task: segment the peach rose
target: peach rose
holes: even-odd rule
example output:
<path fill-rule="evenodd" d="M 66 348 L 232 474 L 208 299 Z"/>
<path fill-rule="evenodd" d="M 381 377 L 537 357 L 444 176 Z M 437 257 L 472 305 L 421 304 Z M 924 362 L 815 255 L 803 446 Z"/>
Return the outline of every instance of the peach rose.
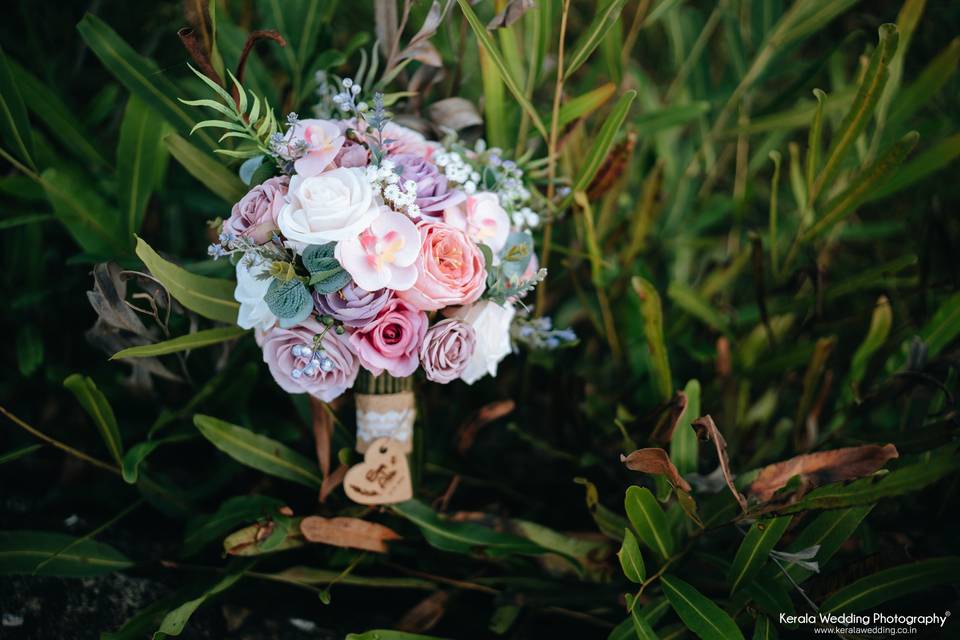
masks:
<path fill-rule="evenodd" d="M 464 231 L 439 221 L 424 221 L 418 224 L 421 240 L 421 249 L 416 261 L 417 279 L 411 288 L 397 294 L 419 309 L 426 311 L 441 309 L 448 306 L 468 304 L 477 300 L 485 290 L 486 273 L 483 255 L 477 246 Z"/>

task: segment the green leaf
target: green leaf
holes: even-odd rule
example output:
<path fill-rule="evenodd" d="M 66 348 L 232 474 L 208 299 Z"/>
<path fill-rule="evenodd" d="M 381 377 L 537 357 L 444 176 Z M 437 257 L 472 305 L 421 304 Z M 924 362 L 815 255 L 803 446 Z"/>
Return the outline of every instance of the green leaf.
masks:
<path fill-rule="evenodd" d="M 215 513 L 194 518 L 188 522 L 183 543 L 183 555 L 188 556 L 195 554 L 204 546 L 234 529 L 236 526 L 274 515 L 285 504 L 281 500 L 261 495 L 244 495 L 231 498 L 223 502 Z"/>
<path fill-rule="evenodd" d="M 665 402 L 672 398 L 674 392 L 672 379 L 663 330 L 663 320 L 662 307 L 659 295 L 652 283 L 641 277 L 637 276 L 630 281 L 640 300 L 645 337 L 649 351 L 654 388 L 660 400 Z"/>
<path fill-rule="evenodd" d="M 444 519 L 426 505 L 414 499 L 390 506 L 393 511 L 409 520 L 419 528 L 430 545 L 440 550 L 458 553 L 467 553 L 482 552 L 489 556 L 499 556 L 512 554 L 539 555 L 546 551 L 543 547 L 529 540 L 511 534 L 499 532 L 484 526 L 468 522 L 457 522 Z"/>
<path fill-rule="evenodd" d="M 698 101 L 687 104 L 671 106 L 666 108 L 646 111 L 631 121 L 631 126 L 639 137 L 648 137 L 669 129 L 690 123 L 710 111 L 710 103 L 703 101 Z"/>
<path fill-rule="evenodd" d="M 704 298 L 694 289 L 680 282 L 675 281 L 668 285 L 667 295 L 675 304 L 710 327 L 721 333 L 727 332 L 729 328 L 729 320 L 721 314 L 708 300 Z"/>
<path fill-rule="evenodd" d="M 852 359 L 848 376 L 848 385 L 846 391 L 855 390 L 865 375 L 871 356 L 883 346 L 889 334 L 892 323 L 892 311 L 889 301 L 886 296 L 881 296 L 874 307 L 868 332 L 854 354 Z"/>
<path fill-rule="evenodd" d="M 654 631 L 652 627 L 652 622 L 645 617 L 641 608 L 630 594 L 626 594 L 626 604 L 630 614 L 630 619 L 633 635 L 628 637 L 635 638 L 638 640 L 658 640 L 658 636 Z"/>
<path fill-rule="evenodd" d="M 572 202 L 573 194 L 579 192 L 586 192 L 594 178 L 606 159 L 609 152 L 613 146 L 617 135 L 624 121 L 629 113 L 630 108 L 637 95 L 636 90 L 629 90 L 622 95 L 612 110 L 610 114 L 604 121 L 598 133 L 592 139 L 589 151 L 573 183 L 570 194 L 564 199 L 559 208 L 564 209 Z M 466 0 L 457 0 L 462 2 Z"/>
<path fill-rule="evenodd" d="M 136 254 L 172 296 L 187 308 L 206 318 L 235 325 L 239 306 L 233 295 L 235 283 L 229 280 L 206 277 L 193 274 L 180 267 L 161 258 L 145 241 L 137 237 Z"/>
<path fill-rule="evenodd" d="M 215 159 L 194 146 L 184 138 L 176 134 L 168 134 L 163 140 L 170 154 L 195 178 L 202 183 L 212 192 L 231 205 L 239 201 L 246 194 L 247 189 L 238 176 Z"/>
<path fill-rule="evenodd" d="M 316 465 L 300 454 L 277 441 L 249 430 L 212 417 L 198 414 L 194 416 L 194 424 L 209 441 L 222 451 L 239 462 L 268 474 L 289 480 L 318 490 L 322 483 L 322 476 Z"/>
<path fill-rule="evenodd" d="M 153 636 L 154 640 L 161 640 L 165 635 L 179 636 L 182 632 L 193 613 L 210 598 L 228 589 L 242 577 L 244 572 L 240 570 L 235 570 L 211 585 L 198 597 L 185 602 L 165 615 L 157 631 Z"/>
<path fill-rule="evenodd" d="M 892 176 L 874 189 L 867 198 L 872 201 L 882 199 L 911 186 L 950 165 L 960 156 L 960 134 L 956 134 L 938 141 L 909 162 L 905 164 Z"/>
<path fill-rule="evenodd" d="M 631 486 L 626 490 L 625 505 L 626 512 L 630 522 L 644 543 L 665 559 L 669 559 L 672 554 L 674 546 L 673 536 L 665 515 L 656 499 L 648 489 L 635 486 Z"/>
<path fill-rule="evenodd" d="M 124 349 L 112 355 L 110 360 L 141 357 L 151 357 L 170 354 L 204 347 L 236 339 L 249 331 L 238 326 L 229 326 L 203 330 L 168 340 L 146 345 L 137 346 Z"/>
<path fill-rule="evenodd" d="M 21 95 L 4 51 L 0 47 L 0 137 L 8 149 L 18 158 L 33 170 L 37 169 L 33 156 L 33 135 Z"/>
<path fill-rule="evenodd" d="M 616 92 L 616 85 L 612 83 L 606 83 L 586 93 L 566 101 L 560 108 L 558 116 L 558 128 L 562 128 L 574 121 L 589 115 L 598 109 L 610 99 Z"/>
<path fill-rule="evenodd" d="M 638 583 L 642 583 L 646 576 L 644 561 L 636 539 L 629 529 L 625 527 L 624 534 L 624 539 L 620 550 L 617 554 L 624 574 L 631 582 Z"/>
<path fill-rule="evenodd" d="M 548 139 L 548 133 L 535 108 L 528 99 L 509 71 L 504 60 L 483 24 L 479 20 L 471 6 L 469 0 L 457 0 L 460 7 L 477 40 L 478 44 L 490 58 L 503 81 L 523 110 L 527 112 L 534 126 L 544 139 Z"/>
<path fill-rule="evenodd" d="M 503 148 L 509 143 L 510 131 L 510 124 L 506 116 L 507 111 L 504 96 L 504 85 L 499 71 L 486 49 L 478 47 L 478 56 L 483 95 L 483 115 L 486 137 L 490 144 Z"/>
<path fill-rule="evenodd" d="M 686 627 L 703 640 L 744 640 L 742 633 L 730 616 L 709 599 L 705 597 L 691 585 L 680 579 L 670 575 L 665 575 L 660 578 L 664 593 L 671 605 Z"/>
<path fill-rule="evenodd" d="M 757 575 L 773 548 L 784 534 L 792 519 L 789 515 L 765 520 L 759 520 L 753 524 L 738 549 L 728 575 L 728 581 L 731 586 L 731 593 L 735 592 Z"/>
<path fill-rule="evenodd" d="M 193 126 L 194 120 L 174 98 L 180 93 L 177 88 L 152 61 L 139 55 L 103 21 L 89 12 L 78 24 L 77 28 L 82 38 L 104 65 L 132 94 L 136 95 L 155 112 L 178 131 L 187 134 Z M 216 143 L 208 134 L 202 133 L 198 136 L 209 149 L 216 149 Z"/>
<path fill-rule="evenodd" d="M 928 105 L 933 97 L 937 95 L 946 83 L 950 80 L 960 64 L 960 38 L 954 38 L 947 47 L 928 64 L 913 83 L 898 93 L 894 101 L 887 123 L 890 128 L 896 129 L 897 125 L 908 120 L 919 109 Z"/>
<path fill-rule="evenodd" d="M 585 489 L 585 500 L 587 508 L 600 531 L 605 535 L 617 541 L 623 541 L 623 531 L 630 524 L 624 517 L 600 503 L 597 489 L 595 485 L 586 478 L 574 478 L 575 483 L 583 485 Z"/>
<path fill-rule="evenodd" d="M 691 423 L 701 415 L 700 408 L 701 387 L 698 380 L 693 379 L 687 382 L 684 391 L 687 401 L 687 405 L 678 420 L 670 444 L 670 456 L 671 460 L 681 476 L 698 471 L 698 458 L 699 442 Z"/>
<path fill-rule="evenodd" d="M 123 255 L 129 253 L 129 244 L 126 240 L 123 220 L 116 210 L 109 206 L 97 192 L 91 189 L 88 181 L 70 173 L 48 168 L 40 177 L 40 182 L 46 192 L 55 214 L 83 250 L 99 256 L 110 256 Z"/>
<path fill-rule="evenodd" d="M 192 439 L 195 436 L 189 435 L 176 435 L 142 442 L 141 442 L 129 448 L 123 458 L 121 468 L 123 479 L 130 484 L 136 484 L 139 479 L 139 472 L 140 466 L 153 451 L 163 445 L 172 443 L 181 442 Z"/>
<path fill-rule="evenodd" d="M 17 367 L 22 376 L 29 377 L 44 363 L 44 344 L 42 336 L 34 324 L 26 324 L 17 332 L 16 343 Z"/>
<path fill-rule="evenodd" d="M 125 556 L 108 545 L 89 539 L 79 540 L 72 536 L 52 532 L 30 531 L 0 531 L 0 574 L 33 574 L 35 568 L 43 562 L 36 575 L 70 577 L 86 577 L 102 575 L 132 567 L 134 563 Z"/>
<path fill-rule="evenodd" d="M 1 454 L 0 455 L 0 465 L 14 461 L 22 457 L 24 457 L 44 447 L 44 444 L 33 444 Z"/>
<path fill-rule="evenodd" d="M 563 74 L 563 79 L 567 80 L 579 67 L 583 65 L 593 52 L 600 44 L 608 32 L 620 19 L 620 15 L 626 0 L 611 0 L 602 10 L 595 15 L 581 42 L 575 51 L 570 57 Z"/>
<path fill-rule="evenodd" d="M 896 25 L 884 24 L 879 29 L 879 43 L 874 51 L 850 109 L 833 138 L 822 168 L 817 176 L 814 186 L 814 190 L 809 199 L 812 204 L 818 195 L 827 189 L 838 171 L 847 152 L 864 130 L 871 117 L 889 76 L 888 66 L 897 49 L 898 37 Z"/>
<path fill-rule="evenodd" d="M 346 635 L 346 640 L 445 640 L 439 637 L 384 629 L 368 630 L 362 633 L 351 633 Z"/>
<path fill-rule="evenodd" d="M 920 336 L 926 346 L 928 357 L 934 357 L 947 347 L 960 332 L 960 294 L 954 294 L 945 300 L 938 308 L 929 322 L 920 332 Z"/>
<path fill-rule="evenodd" d="M 872 608 L 891 600 L 900 599 L 909 594 L 919 591 L 925 591 L 942 584 L 960 584 L 960 557 L 948 556 L 925 560 L 884 570 L 860 579 L 832 594 L 821 606 L 823 612 L 834 612 L 853 613 Z"/>
<path fill-rule="evenodd" d="M 160 153 L 160 137 L 163 129 L 158 124 L 155 114 L 133 94 L 128 101 L 121 126 L 117 152 L 117 179 L 119 184 L 118 197 L 125 221 L 125 230 L 129 241 L 139 231 L 151 193 L 156 185 L 156 177 L 163 159 Z"/>
<path fill-rule="evenodd" d="M 272 313 L 280 319 L 284 326 L 291 326 L 306 320 L 314 311 L 314 301 L 305 284 L 298 279 L 285 280 L 273 279 L 268 287 L 264 300 Z"/>
<path fill-rule="evenodd" d="M 112 457 L 119 464 L 122 460 L 123 448 L 118 426 L 113 410 L 105 396 L 99 390 L 91 378 L 77 374 L 73 374 L 64 379 L 64 386 L 71 391 L 83 408 L 93 420 Z"/>
<path fill-rule="evenodd" d="M 787 547 L 787 551 L 796 552 L 816 546 L 820 547 L 815 560 L 822 566 L 827 563 L 845 541 L 852 535 L 869 512 L 873 509 L 873 505 L 828 511 L 816 516 Z M 813 572 L 801 566 L 792 564 L 786 567 L 786 572 L 790 574 L 793 580 L 799 583 L 811 576 Z M 784 579 L 781 573 L 777 572 L 777 579 Z"/>
<path fill-rule="evenodd" d="M 55 216 L 48 214 L 26 214 L 22 215 L 8 217 L 0 220 L 0 230 L 12 229 L 21 226 L 29 225 L 39 222 L 45 222 L 55 219 Z"/>
<path fill-rule="evenodd" d="M 754 629 L 753 640 L 777 640 L 778 636 L 775 626 L 769 617 L 761 615 L 757 617 Z"/>

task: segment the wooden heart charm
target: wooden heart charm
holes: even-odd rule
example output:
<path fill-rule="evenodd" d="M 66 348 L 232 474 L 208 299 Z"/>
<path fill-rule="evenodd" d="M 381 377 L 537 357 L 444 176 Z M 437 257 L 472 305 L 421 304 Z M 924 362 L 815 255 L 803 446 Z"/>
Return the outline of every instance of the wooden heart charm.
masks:
<path fill-rule="evenodd" d="M 407 462 L 402 443 L 389 438 L 379 438 L 371 443 L 366 450 L 364 461 L 352 467 L 348 470 L 344 479 L 344 488 L 348 497 L 356 503 L 370 505 L 379 505 L 399 503 L 412 498 L 412 484 Z"/>

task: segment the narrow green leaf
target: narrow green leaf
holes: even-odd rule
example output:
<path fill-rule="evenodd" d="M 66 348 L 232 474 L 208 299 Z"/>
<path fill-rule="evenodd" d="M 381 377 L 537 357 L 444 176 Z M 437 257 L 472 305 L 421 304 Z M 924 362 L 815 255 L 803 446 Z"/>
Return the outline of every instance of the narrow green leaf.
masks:
<path fill-rule="evenodd" d="M 70 577 L 91 577 L 110 573 L 132 567 L 133 563 L 125 556 L 111 547 L 91 539 L 79 540 L 72 536 L 52 532 L 30 531 L 0 531 L 0 574 L 33 574 L 35 568 L 43 562 L 36 575 Z"/>
<path fill-rule="evenodd" d="M 586 478 L 574 478 L 575 483 L 583 485 L 585 489 L 585 500 L 588 510 L 601 533 L 614 540 L 623 541 L 623 531 L 630 524 L 624 517 L 600 503 L 598 491 L 595 485 Z"/>
<path fill-rule="evenodd" d="M 880 200 L 909 187 L 952 164 L 960 155 L 960 134 L 956 134 L 938 141 L 918 155 L 916 158 L 905 164 L 892 176 L 878 185 L 868 196 L 869 201 Z"/>
<path fill-rule="evenodd" d="M 894 101 L 887 123 L 889 127 L 895 130 L 898 125 L 909 120 L 912 115 L 919 109 L 929 104 L 930 100 L 934 97 L 953 76 L 960 64 L 960 37 L 953 39 L 947 47 L 928 64 L 913 83 L 899 92 Z"/>
<path fill-rule="evenodd" d="M 603 40 L 607 33 L 618 23 L 625 0 L 610 0 L 606 6 L 600 12 L 595 15 L 593 20 L 587 29 L 581 43 L 570 57 L 563 74 L 563 79 L 566 80 L 582 66 Z"/>
<path fill-rule="evenodd" d="M 40 182 L 46 192 L 55 214 L 81 248 L 90 253 L 101 256 L 125 255 L 130 249 L 125 237 L 125 228 L 121 217 L 116 210 L 109 206 L 99 194 L 91 188 L 89 181 L 67 172 L 48 168 L 40 177 Z"/>
<path fill-rule="evenodd" d="M 954 294 L 946 299 L 937 309 L 930 321 L 923 328 L 920 332 L 920 336 L 926 346 L 928 357 L 934 357 L 947 347 L 960 332 L 960 294 Z"/>
<path fill-rule="evenodd" d="M 25 214 L 23 215 L 13 216 L 6 218 L 0 220 L 0 230 L 11 229 L 22 226 L 53 220 L 56 218 L 51 214 Z"/>
<path fill-rule="evenodd" d="M 725 333 L 729 327 L 729 320 L 720 313 L 708 300 L 704 298 L 694 289 L 678 281 L 674 281 L 669 284 L 667 292 L 668 297 L 679 307 L 701 321 L 708 326 L 721 333 Z"/>
<path fill-rule="evenodd" d="M 777 640 L 778 634 L 774 625 L 769 617 L 763 615 L 757 617 L 754 628 L 753 640 Z"/>
<path fill-rule="evenodd" d="M 628 528 L 624 530 L 624 539 L 621 548 L 617 554 L 624 574 L 631 582 L 638 583 L 642 583 L 646 576 L 644 561 L 637 541 L 635 537 Z"/>
<path fill-rule="evenodd" d="M 558 127 L 561 129 L 571 122 L 589 115 L 598 109 L 610 99 L 616 93 L 616 85 L 612 83 L 606 83 L 586 93 L 566 101 L 560 108 L 558 116 Z"/>
<path fill-rule="evenodd" d="M 833 138 L 822 168 L 817 176 L 810 198 L 811 203 L 815 202 L 817 196 L 831 184 L 847 152 L 865 128 L 871 117 L 889 76 L 888 66 L 897 49 L 898 37 L 896 26 L 892 24 L 884 24 L 879 29 L 879 43 L 873 53 L 850 110 Z"/>
<path fill-rule="evenodd" d="M 707 113 L 710 108 L 710 103 L 703 101 L 698 101 L 687 104 L 671 106 L 666 108 L 647 111 L 631 120 L 631 126 L 639 137 L 648 137 L 678 126 L 682 126 L 694 121 Z"/>
<path fill-rule="evenodd" d="M 479 47 L 483 48 L 490 58 L 500 75 L 501 79 L 513 95 L 523 110 L 527 112 L 534 126 L 544 139 L 548 139 L 548 133 L 535 108 L 525 95 L 510 73 L 500 53 L 496 47 L 485 27 L 479 20 L 471 6 L 469 0 L 457 0 L 460 7 L 477 40 Z"/>
<path fill-rule="evenodd" d="M 141 238 L 137 238 L 136 254 L 144 262 L 151 274 L 159 280 L 172 296 L 187 308 L 207 318 L 231 324 L 235 324 L 239 305 L 232 294 L 236 285 L 232 281 L 195 275 L 178 266 L 163 259 Z"/>
<path fill-rule="evenodd" d="M 5 53 L 0 47 L 0 137 L 9 150 L 18 158 L 33 170 L 37 169 L 33 156 L 33 134 L 21 94 L 13 75 Z"/>
<path fill-rule="evenodd" d="M 646 341 L 649 350 L 654 387 L 661 401 L 668 401 L 673 395 L 673 383 L 664 336 L 662 307 L 660 297 L 652 283 L 637 275 L 631 281 L 634 290 L 639 297 Z"/>
<path fill-rule="evenodd" d="M 368 630 L 362 633 L 351 633 L 346 636 L 346 640 L 445 640 L 436 636 L 429 636 L 420 634 L 397 631 L 385 629 Z"/>
<path fill-rule="evenodd" d="M 183 556 L 189 556 L 195 554 L 205 545 L 218 539 L 238 526 L 274 515 L 285 503 L 278 499 L 261 495 L 244 495 L 230 498 L 221 503 L 217 511 L 213 514 L 195 517 L 187 523 L 183 544 Z"/>
<path fill-rule="evenodd" d="M 64 379 L 64 386 L 71 391 L 85 411 L 93 420 L 113 459 L 120 463 L 123 456 L 123 448 L 118 426 L 113 410 L 105 396 L 99 390 L 91 378 L 77 374 L 73 374 Z"/>
<path fill-rule="evenodd" d="M 208 189 L 231 205 L 241 199 L 246 193 L 247 189 L 238 176 L 212 157 L 198 149 L 185 139 L 177 134 L 170 134 L 164 138 L 164 142 L 169 152 L 192 176 L 205 185 Z"/>
<path fill-rule="evenodd" d="M 126 222 L 125 229 L 128 241 L 132 243 L 133 235 L 139 232 L 147 204 L 155 184 L 159 165 L 162 161 L 160 143 L 161 127 L 157 125 L 156 117 L 150 109 L 133 94 L 128 101 L 121 126 L 117 152 L 117 177 L 119 185 L 118 198 Z"/>
<path fill-rule="evenodd" d="M 889 334 L 892 324 L 892 312 L 890 303 L 886 296 L 881 296 L 874 307 L 868 332 L 854 354 L 852 359 L 848 376 L 848 384 L 846 391 L 855 391 L 866 373 L 870 358 L 875 352 L 883 346 Z"/>
<path fill-rule="evenodd" d="M 813 93 L 816 99 L 817 104 L 812 125 L 809 132 L 805 174 L 806 178 L 806 194 L 812 194 L 816 175 L 819 168 L 820 158 L 820 149 L 822 134 L 822 123 L 824 110 L 824 106 L 827 96 L 821 89 L 814 89 Z"/>
<path fill-rule="evenodd" d="M 500 75 L 489 54 L 485 49 L 479 47 L 478 52 L 484 101 L 483 103 L 484 121 L 486 137 L 492 146 L 503 148 L 508 144 L 508 132 L 504 94 L 504 85 Z"/>
<path fill-rule="evenodd" d="M 14 461 L 22 457 L 27 456 L 36 451 L 43 448 L 44 444 L 33 444 L 1 454 L 0 455 L 0 465 Z"/>
<path fill-rule="evenodd" d="M 631 486 L 626 490 L 625 509 L 630 522 L 644 544 L 655 551 L 665 559 L 669 559 L 673 552 L 674 544 L 672 533 L 665 514 L 654 496 L 648 489 L 635 486 Z"/>
<path fill-rule="evenodd" d="M 671 575 L 663 575 L 661 579 L 662 588 L 671 605 L 686 627 L 703 640 L 744 640 L 742 633 L 730 616 L 710 600 L 704 596 L 691 585 L 682 580 Z"/>
<path fill-rule="evenodd" d="M 765 520 L 760 520 L 754 523 L 739 547 L 729 571 L 728 580 L 731 586 L 731 593 L 735 592 L 744 585 L 758 573 L 766 560 L 770 552 L 783 535 L 792 519 L 789 515 Z"/>
<path fill-rule="evenodd" d="M 212 417 L 198 414 L 194 416 L 194 424 L 207 439 L 219 449 L 239 462 L 268 474 L 289 480 L 318 490 L 322 483 L 322 476 L 317 466 L 305 457 L 277 441 L 249 430 Z"/>
<path fill-rule="evenodd" d="M 165 615 L 157 631 L 153 636 L 154 640 L 162 640 L 166 635 L 179 636 L 182 632 L 193 613 L 210 598 L 228 589 L 242 577 L 244 572 L 240 569 L 226 575 L 204 591 L 200 596 L 182 604 Z"/>
<path fill-rule="evenodd" d="M 231 326 L 204 330 L 152 344 L 126 348 L 112 355 L 111 360 L 127 358 L 150 357 L 180 352 L 204 347 L 236 339 L 249 331 L 237 326 Z"/>
<path fill-rule="evenodd" d="M 925 560 L 884 570 L 860 579 L 832 594 L 821 606 L 823 612 L 834 612 L 853 613 L 872 608 L 889 601 L 902 598 L 907 595 L 919 591 L 925 591 L 942 584 L 960 584 L 960 557 L 949 556 Z"/>
<path fill-rule="evenodd" d="M 815 560 L 822 566 L 825 565 L 855 531 L 866 516 L 873 509 L 873 505 L 827 511 L 816 516 L 787 547 L 787 551 L 796 552 L 816 546 L 820 547 Z M 811 576 L 813 572 L 799 565 L 791 564 L 785 568 L 795 582 L 799 583 Z M 775 578 L 786 580 L 778 570 Z"/>
<path fill-rule="evenodd" d="M 124 455 L 121 467 L 123 480 L 130 484 L 136 484 L 139 479 L 140 466 L 152 452 L 161 446 L 167 444 L 186 441 L 196 437 L 191 435 L 177 435 L 141 442 L 131 447 Z"/>
<path fill-rule="evenodd" d="M 670 457 L 681 476 L 698 471 L 698 458 L 699 442 L 691 423 L 701 415 L 700 406 L 701 388 L 698 380 L 694 379 L 687 382 L 684 391 L 687 401 L 687 405 L 678 420 L 670 444 Z"/>
<path fill-rule="evenodd" d="M 194 120 L 174 98 L 180 93 L 177 88 L 152 61 L 139 55 L 103 21 L 94 15 L 87 13 L 77 26 L 82 38 L 104 65 L 131 93 L 136 95 L 146 103 L 149 107 L 178 131 L 185 134 L 193 127 Z M 214 140 L 204 133 L 198 136 L 209 149 L 217 148 Z"/>
<path fill-rule="evenodd" d="M 658 640 L 658 636 L 654 631 L 652 627 L 652 623 L 645 617 L 641 608 L 636 602 L 631 594 L 626 594 L 626 604 L 630 614 L 630 620 L 633 633 L 629 638 L 635 638 L 638 640 Z"/>

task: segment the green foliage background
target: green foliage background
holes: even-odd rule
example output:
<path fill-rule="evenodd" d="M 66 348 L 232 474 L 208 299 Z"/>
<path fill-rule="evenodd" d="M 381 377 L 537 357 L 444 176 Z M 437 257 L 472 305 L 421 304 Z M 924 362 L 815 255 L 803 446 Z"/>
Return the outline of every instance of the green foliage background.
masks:
<path fill-rule="evenodd" d="M 13 2 L 0 28 L 0 176 L 4 350 L 0 446 L 0 585 L 31 585 L 23 576 L 96 576 L 118 571 L 158 585 L 157 602 L 131 619 L 106 620 L 104 628 L 62 629 L 50 608 L 11 634 L 58 629 L 67 637 L 244 637 L 226 628 L 212 601 L 248 608 L 252 619 L 308 618 L 336 636 L 395 627 L 418 602 L 438 620 L 408 627 L 439 638 L 808 637 L 809 630 L 776 623 L 779 611 L 944 611 L 957 604 L 957 393 L 960 357 L 960 225 L 957 182 L 960 15 L 948 2 L 581 0 L 541 0 L 511 27 L 487 32 L 484 26 L 505 3 L 456 1 L 432 40 L 445 73 L 418 96 L 399 97 L 395 112 L 426 118 L 435 101 L 458 95 L 481 107 L 490 144 L 534 152 L 532 170 L 557 209 L 536 243 L 550 276 L 537 295 L 538 308 L 581 336 L 575 349 L 510 357 L 497 377 L 472 385 L 420 385 L 417 447 L 411 458 L 418 500 L 376 513 L 357 507 L 336 491 L 321 505 L 309 402 L 283 393 L 271 380 L 252 337 L 213 322 L 230 316 L 190 302 L 190 289 L 230 298 L 231 267 L 204 259 L 209 219 L 222 216 L 244 191 L 232 159 L 214 155 L 210 131 L 189 132 L 206 114 L 175 99 L 208 97 L 176 35 L 195 3 Z M 367 65 L 386 3 L 267 0 L 211 2 L 220 65 L 234 69 L 248 31 L 275 27 L 289 47 L 258 43 L 243 84 L 278 110 L 310 113 L 317 68 L 348 76 Z M 695 483 L 691 495 L 674 490 L 665 477 L 627 471 L 618 456 L 649 445 L 675 406 L 678 389 L 689 401 L 667 450 L 681 473 L 708 476 L 719 465 L 713 443 L 698 441 L 690 423 L 708 413 L 720 428 L 742 492 L 763 466 L 807 452 L 892 442 L 900 453 L 874 477 L 825 485 L 768 509 L 754 502 L 745 516 L 716 475 Z M 97 318 L 88 300 L 94 265 L 108 261 L 158 277 L 180 303 L 150 341 L 190 336 L 160 349 L 152 386 L 83 338 Z M 301 543 L 294 517 L 314 514 L 372 518 L 403 534 L 387 556 Z M 246 558 L 223 559 L 223 538 L 267 517 L 272 531 Z M 352 406 L 334 404 L 333 466 L 352 450 Z M 472 446 L 463 447 L 462 426 L 485 405 L 513 400 L 516 409 L 477 429 Z M 421 62 L 413 61 L 383 85 L 388 92 L 404 92 Z M 431 7 L 413 2 L 403 41 L 415 34 Z M 819 574 L 777 551 L 817 560 Z M 560 33 L 565 28 L 563 65 L 557 74 Z"/>

